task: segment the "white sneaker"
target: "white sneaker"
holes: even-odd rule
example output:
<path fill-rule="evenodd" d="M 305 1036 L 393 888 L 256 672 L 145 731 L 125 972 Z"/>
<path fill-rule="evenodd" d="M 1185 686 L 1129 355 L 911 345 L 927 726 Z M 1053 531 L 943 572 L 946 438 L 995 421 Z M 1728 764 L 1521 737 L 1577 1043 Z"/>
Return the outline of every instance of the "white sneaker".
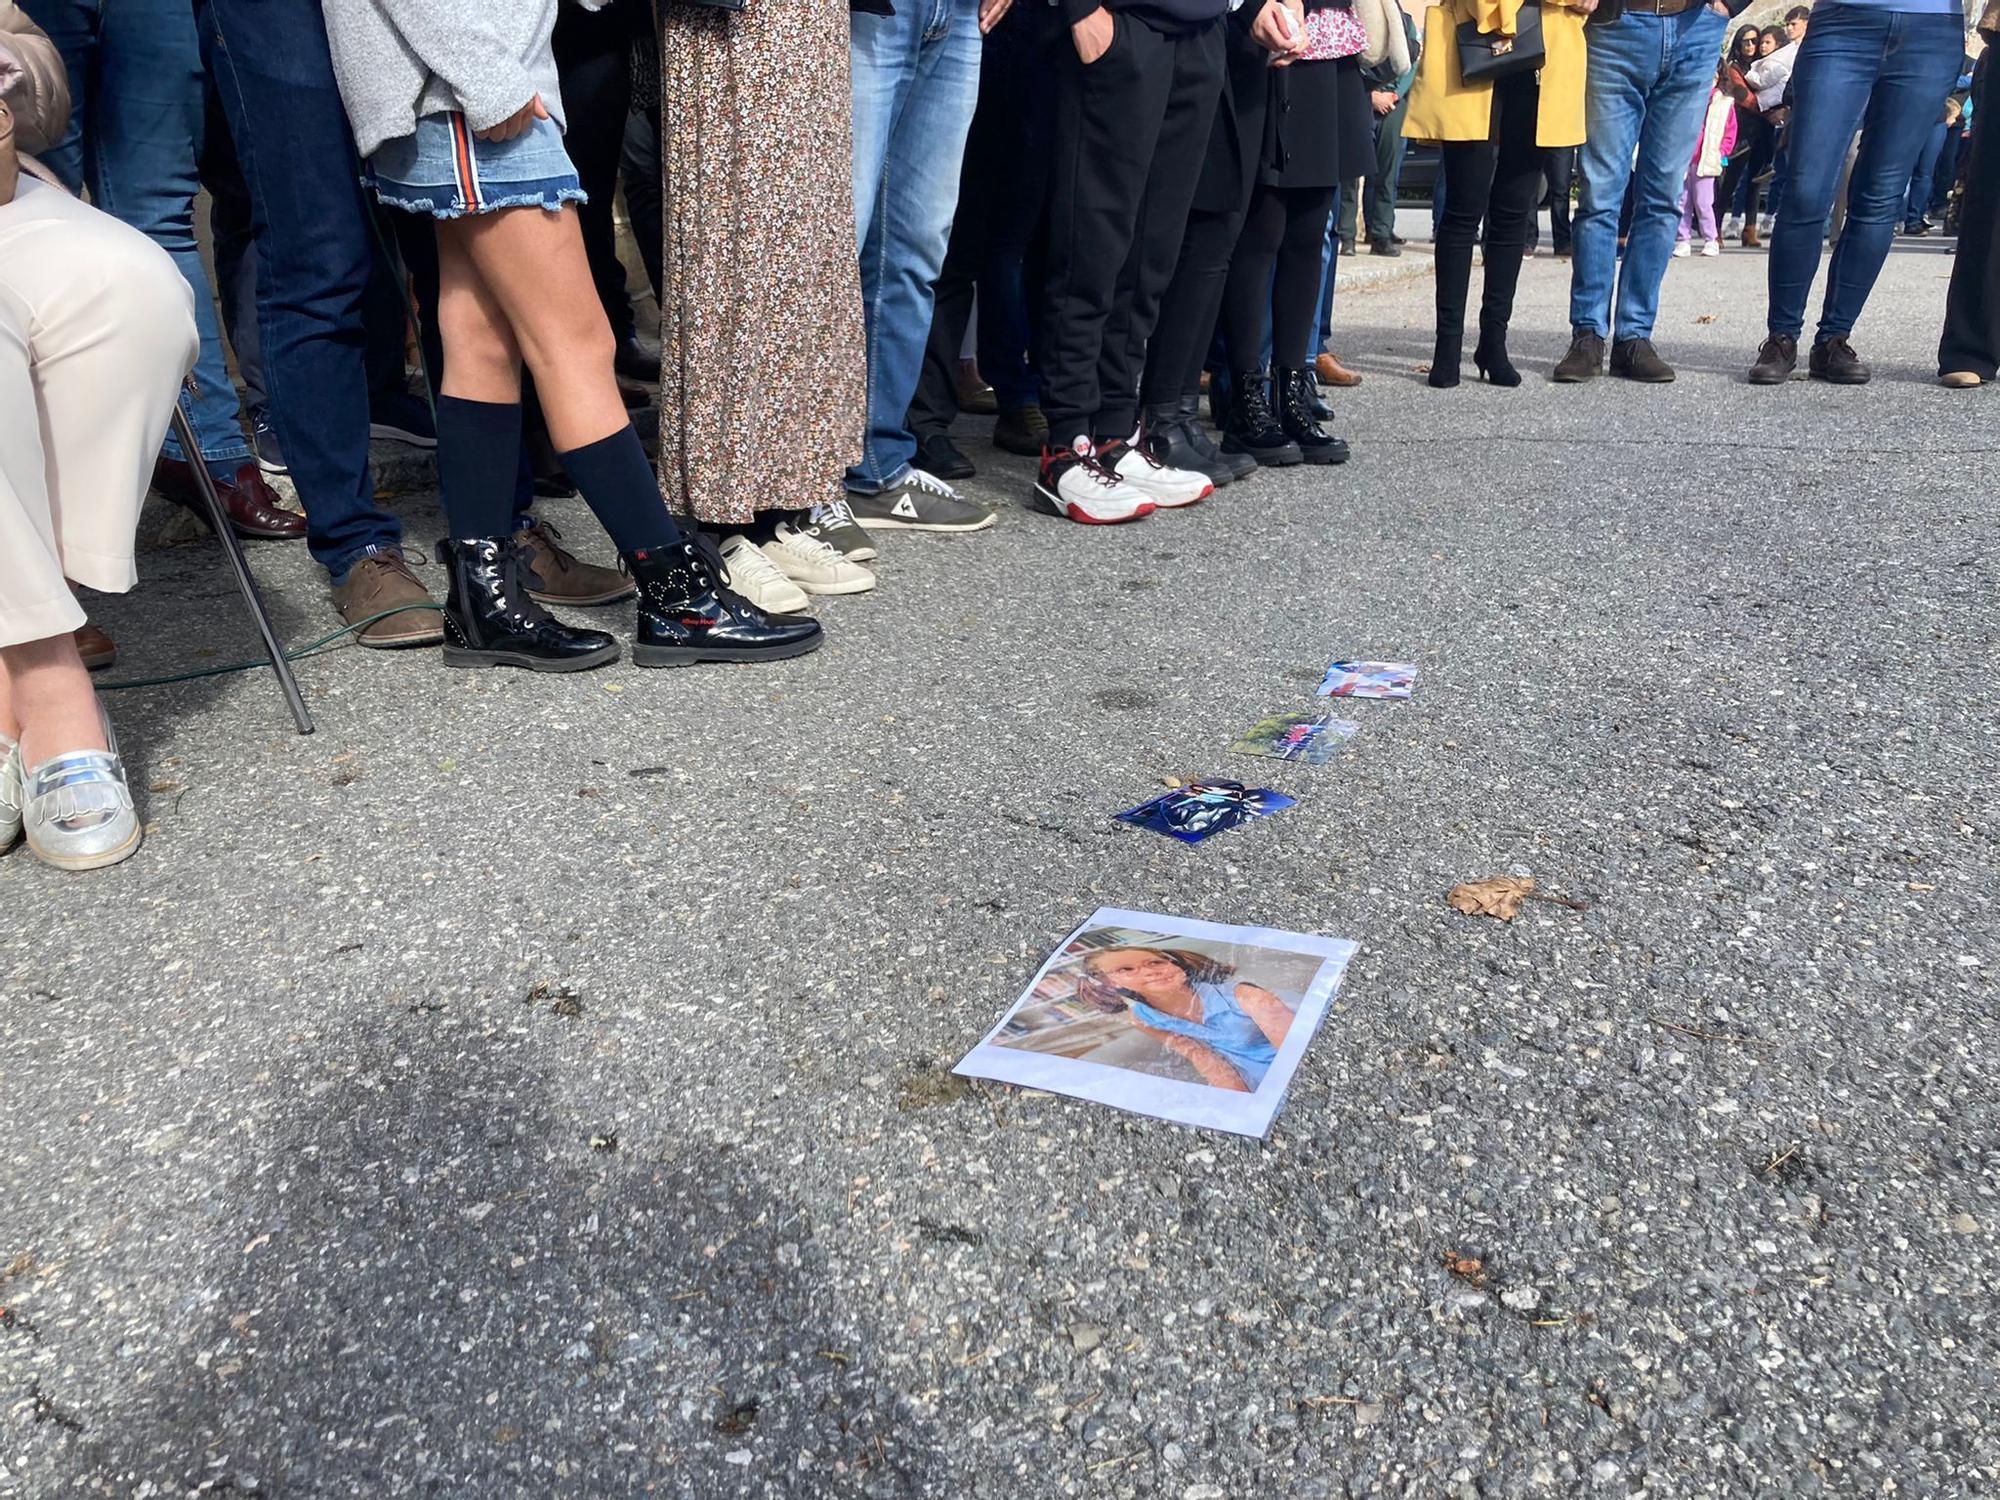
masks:
<path fill-rule="evenodd" d="M 1119 524 L 1146 518 L 1157 506 L 1124 478 L 1097 463 L 1091 440 L 1080 435 L 1069 449 L 1053 450 L 1045 455 L 1034 490 L 1034 500 L 1038 507 L 1081 524 Z"/>
<path fill-rule="evenodd" d="M 1716 257 L 1721 253 L 1719 240 L 1709 239 L 1704 241 L 1703 247 L 1700 253 L 1705 257 Z"/>
<path fill-rule="evenodd" d="M 843 595 L 870 591 L 876 587 L 876 576 L 866 568 L 844 556 L 829 543 L 784 523 L 778 523 L 772 540 L 762 544 L 761 550 L 793 582 L 810 594 Z"/>
<path fill-rule="evenodd" d="M 1742 226 L 1741 216 L 1737 215 L 1730 215 L 1723 226 L 1722 233 L 1725 237 L 1735 236 L 1740 234 Z"/>
<path fill-rule="evenodd" d="M 1691 242 L 1687 240 L 1678 240 L 1672 253 L 1674 258 L 1688 258 L 1691 254 Z"/>
<path fill-rule="evenodd" d="M 733 591 L 769 614 L 791 614 L 806 611 L 810 602 L 806 593 L 785 574 L 757 544 L 741 533 L 734 533 L 723 542 L 720 549 L 726 565 L 725 583 Z"/>
<path fill-rule="evenodd" d="M 1178 508 L 1193 505 L 1213 494 L 1215 485 L 1206 475 L 1165 465 L 1156 460 L 1140 446 L 1142 435 L 1135 433 L 1134 438 L 1108 465 L 1112 472 L 1159 508 Z"/>

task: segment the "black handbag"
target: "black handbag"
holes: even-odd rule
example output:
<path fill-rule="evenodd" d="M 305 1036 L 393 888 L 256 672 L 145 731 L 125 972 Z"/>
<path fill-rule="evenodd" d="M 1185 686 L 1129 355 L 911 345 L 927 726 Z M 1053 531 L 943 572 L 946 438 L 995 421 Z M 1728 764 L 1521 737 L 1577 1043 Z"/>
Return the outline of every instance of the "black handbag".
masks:
<path fill-rule="evenodd" d="M 1540 67 L 1545 57 L 1541 10 L 1536 0 L 1525 0 L 1516 14 L 1516 34 L 1510 37 L 1497 33 L 1480 32 L 1475 22 L 1464 22 L 1457 27 L 1456 38 L 1462 77 L 1465 81 L 1495 80 Z"/>

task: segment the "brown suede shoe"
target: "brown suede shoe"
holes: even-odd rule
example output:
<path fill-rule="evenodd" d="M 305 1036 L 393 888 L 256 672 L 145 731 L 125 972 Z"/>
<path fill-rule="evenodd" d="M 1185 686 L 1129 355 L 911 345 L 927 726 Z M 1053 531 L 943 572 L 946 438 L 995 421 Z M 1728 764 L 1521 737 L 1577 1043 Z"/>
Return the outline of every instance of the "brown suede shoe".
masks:
<path fill-rule="evenodd" d="M 308 528 L 304 516 L 284 507 L 253 458 L 240 466 L 232 480 L 216 479 L 217 492 L 239 538 L 289 540 L 303 538 Z M 163 457 L 156 460 L 152 487 L 163 498 L 182 506 L 205 520 L 208 513 L 193 472 L 187 462 Z"/>
<path fill-rule="evenodd" d="M 1364 380 L 1362 375 L 1347 368 L 1330 352 L 1322 352 L 1316 357 L 1314 369 L 1320 382 L 1326 385 L 1341 388 L 1358 386 Z"/>
<path fill-rule="evenodd" d="M 594 606 L 607 605 L 633 597 L 637 592 L 637 582 L 618 570 L 582 562 L 560 544 L 561 533 L 549 522 L 532 521 L 514 536 L 526 568 L 529 597 L 545 605 Z"/>
<path fill-rule="evenodd" d="M 1755 223 L 1746 223 L 1741 235 L 1740 243 L 1745 248 L 1757 248 L 1761 246 L 1761 239 Z"/>
<path fill-rule="evenodd" d="M 442 618 L 435 601 L 398 550 L 392 549 L 358 558 L 344 582 L 332 590 L 332 599 L 345 624 L 352 626 L 385 614 L 357 633 L 357 644 L 374 649 L 437 645 L 443 640 Z"/>
<path fill-rule="evenodd" d="M 116 644 L 102 629 L 87 623 L 74 632 L 73 639 L 83 664 L 89 672 L 106 669 L 116 664 Z"/>

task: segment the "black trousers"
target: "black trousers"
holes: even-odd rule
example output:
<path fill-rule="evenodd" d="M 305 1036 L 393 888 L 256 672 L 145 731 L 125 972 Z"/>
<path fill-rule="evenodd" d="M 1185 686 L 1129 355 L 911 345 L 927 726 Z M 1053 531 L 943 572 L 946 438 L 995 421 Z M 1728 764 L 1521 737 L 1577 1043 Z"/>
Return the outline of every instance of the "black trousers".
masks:
<path fill-rule="evenodd" d="M 1577 148 L 1573 146 L 1548 149 L 1545 160 L 1544 179 L 1547 185 L 1550 211 L 1552 245 L 1556 255 L 1570 253 L 1572 238 L 1571 210 Z M 1531 243 L 1536 231 L 1531 226 Z"/>
<path fill-rule="evenodd" d="M 1473 250 L 1482 215 L 1486 222 L 1482 331 L 1490 327 L 1503 334 L 1511 317 L 1520 270 L 1544 170 L 1545 150 L 1535 144 L 1539 91 L 1535 73 L 1525 71 L 1495 82 L 1491 139 L 1479 142 L 1445 142 L 1440 153 L 1446 188 L 1445 207 L 1436 238 L 1435 256 L 1437 337 L 1440 344 L 1463 336 Z"/>
<path fill-rule="evenodd" d="M 976 299 L 979 311 L 979 366 L 1002 409 L 1018 409 L 1037 404 L 1040 291 L 1052 123 L 1052 88 L 1040 15 L 1026 6 L 1013 8 L 983 42 L 978 101 L 968 135 L 950 241 L 934 294 L 933 320 L 918 384 L 905 420 L 918 439 L 947 431 L 958 414 L 956 368 Z"/>
<path fill-rule="evenodd" d="M 621 151 L 621 180 L 629 218 L 639 253 L 656 301 L 661 291 L 663 247 L 663 185 L 659 111 L 640 109 L 628 116 Z"/>
<path fill-rule="evenodd" d="M 1229 267 L 1221 314 L 1221 326 L 1231 373 L 1259 369 L 1265 328 L 1271 329 L 1273 365 L 1279 370 L 1304 367 L 1318 310 L 1326 235 L 1339 189 L 1335 187 L 1282 188 L 1260 183 L 1255 189 Z"/>
<path fill-rule="evenodd" d="M 1049 204 L 1049 264 L 1043 323 L 1044 402 L 1053 444 L 1066 445 L 1079 434 L 1106 440 L 1128 438 L 1137 425 L 1140 372 L 1164 292 L 1172 278 L 1223 80 L 1224 26 L 1218 21 L 1189 36 L 1169 37 L 1124 13 L 1115 13 L 1112 47 L 1086 69 L 1062 28 L 1056 42 L 1056 108 Z"/>
<path fill-rule="evenodd" d="M 1727 217 L 1733 210 L 1738 186 L 1743 183 L 1745 225 L 1755 225 L 1758 215 L 1762 191 L 1758 179 L 1774 160 L 1776 131 L 1759 114 L 1749 139 L 1744 139 L 1741 133 L 1717 189 L 1716 210 L 1719 217 Z M 1739 109 L 1738 120 L 1740 126 L 1746 117 Z"/>
<path fill-rule="evenodd" d="M 1990 48 L 1979 64 L 1973 90 L 1973 117 L 1976 122 L 1960 208 L 1959 235 L 1939 351 L 1939 372 L 1970 371 L 1991 382 L 2000 374 L 2000 285 L 2000 171 L 2000 93 Z"/>
<path fill-rule="evenodd" d="M 617 257 L 613 211 L 620 158 L 630 103 L 630 24 L 614 5 L 592 12 L 574 4 L 559 6 L 552 40 L 565 115 L 564 145 L 589 200 L 579 208 L 579 220 L 593 281 L 614 333 L 622 341 L 633 336 L 635 324 L 623 266 Z"/>

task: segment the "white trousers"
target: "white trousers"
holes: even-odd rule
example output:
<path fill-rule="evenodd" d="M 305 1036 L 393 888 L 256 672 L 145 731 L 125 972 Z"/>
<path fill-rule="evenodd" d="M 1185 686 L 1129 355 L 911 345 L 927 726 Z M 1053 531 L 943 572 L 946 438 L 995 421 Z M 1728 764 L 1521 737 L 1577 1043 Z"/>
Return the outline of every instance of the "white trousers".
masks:
<path fill-rule="evenodd" d="M 0 207 L 0 647 L 48 638 L 75 630 L 85 619 L 65 580 L 106 592 L 125 592 L 135 584 L 134 543 L 139 512 L 181 382 L 198 349 L 191 290 L 166 253 L 138 232 L 23 173 L 15 201 Z"/>

